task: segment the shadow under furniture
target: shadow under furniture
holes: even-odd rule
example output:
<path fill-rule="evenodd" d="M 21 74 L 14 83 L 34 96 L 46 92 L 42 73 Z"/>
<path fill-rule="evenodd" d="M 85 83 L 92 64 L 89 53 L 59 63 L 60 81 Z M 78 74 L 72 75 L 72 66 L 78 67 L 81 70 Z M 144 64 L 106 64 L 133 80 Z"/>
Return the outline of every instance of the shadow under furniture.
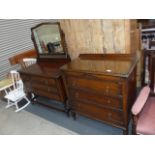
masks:
<path fill-rule="evenodd" d="M 37 63 L 23 69 L 19 70 L 20 74 L 25 86 L 26 91 L 29 95 L 33 94 L 36 96 L 31 99 L 33 103 L 37 102 L 54 108 L 63 111 L 67 111 L 67 97 L 65 91 L 61 73 L 59 68 L 63 65 L 70 61 L 70 59 L 67 53 L 67 47 L 65 41 L 65 37 L 60 27 L 60 23 L 43 23 L 36 26 L 31 29 L 32 35 L 32 39 L 37 52 Z M 62 102 L 63 108 L 63 109 L 51 104 L 46 104 L 42 102 L 37 99 L 38 96 L 40 96 Z"/>
<path fill-rule="evenodd" d="M 131 108 L 136 96 L 136 73 L 137 59 L 135 55 L 123 54 L 81 54 L 78 58 L 60 68 L 63 73 L 63 78 L 68 98 L 68 104 L 71 111 L 70 111 L 75 120 L 77 114 L 80 114 L 89 117 L 122 129 L 124 134 L 128 134 L 128 125 L 130 120 L 131 112 L 130 114 Z"/>

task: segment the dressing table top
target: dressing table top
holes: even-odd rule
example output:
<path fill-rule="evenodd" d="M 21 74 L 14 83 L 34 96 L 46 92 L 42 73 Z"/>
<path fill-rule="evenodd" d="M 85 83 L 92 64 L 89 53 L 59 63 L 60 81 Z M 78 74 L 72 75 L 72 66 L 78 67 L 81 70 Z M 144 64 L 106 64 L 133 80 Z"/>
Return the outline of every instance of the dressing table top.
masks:
<path fill-rule="evenodd" d="M 68 71 L 72 71 L 83 72 L 92 73 L 94 72 L 100 74 L 110 75 L 115 76 L 128 77 L 129 73 L 130 74 L 137 63 L 137 59 L 135 58 L 130 58 L 124 57 L 124 60 L 122 55 L 120 57 L 115 54 L 107 54 L 107 57 L 105 54 L 105 57 L 99 54 L 94 54 L 94 58 L 93 56 L 92 58 L 93 54 L 87 55 L 86 57 L 86 54 L 83 58 L 83 55 L 80 55 L 80 57 L 67 64 L 60 68 L 63 70 Z M 111 57 L 109 56 L 112 55 Z"/>
<path fill-rule="evenodd" d="M 36 64 L 34 64 L 24 69 L 21 69 L 20 72 L 21 73 L 32 75 L 44 77 L 55 78 L 59 78 L 57 77 L 61 76 L 61 74 L 60 67 L 66 63 L 68 62 L 64 61 L 66 62 L 61 61 L 63 62 L 40 62 Z"/>

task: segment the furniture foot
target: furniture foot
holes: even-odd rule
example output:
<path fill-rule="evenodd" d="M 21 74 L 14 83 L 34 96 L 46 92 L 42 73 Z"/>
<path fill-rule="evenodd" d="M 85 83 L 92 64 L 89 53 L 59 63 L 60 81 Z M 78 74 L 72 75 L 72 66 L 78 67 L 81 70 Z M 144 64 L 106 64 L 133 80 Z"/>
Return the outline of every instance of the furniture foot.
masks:
<path fill-rule="evenodd" d="M 71 114 L 74 120 L 78 119 L 77 118 L 77 116 L 76 112 L 73 112 L 72 110 Z"/>
<path fill-rule="evenodd" d="M 124 129 L 126 130 L 123 130 L 123 135 L 128 135 L 128 129 Z"/>
<path fill-rule="evenodd" d="M 71 110 L 69 109 L 67 109 L 67 113 L 66 111 L 68 117 L 70 117 L 71 113 Z"/>

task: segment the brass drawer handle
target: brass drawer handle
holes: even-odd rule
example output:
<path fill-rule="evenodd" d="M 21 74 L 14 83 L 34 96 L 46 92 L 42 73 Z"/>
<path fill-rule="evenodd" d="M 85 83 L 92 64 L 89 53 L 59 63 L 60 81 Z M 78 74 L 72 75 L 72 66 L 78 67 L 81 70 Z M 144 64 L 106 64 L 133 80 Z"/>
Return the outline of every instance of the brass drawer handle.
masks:
<path fill-rule="evenodd" d="M 111 102 L 111 100 L 109 98 L 107 102 L 108 102 L 109 105 Z"/>
<path fill-rule="evenodd" d="M 72 86 L 76 86 L 76 82 L 72 82 Z"/>
<path fill-rule="evenodd" d="M 47 86 L 48 83 L 49 82 L 45 80 L 44 82 Z"/>
<path fill-rule="evenodd" d="M 79 94 L 78 91 L 75 95 L 76 98 L 79 98 Z"/>
<path fill-rule="evenodd" d="M 83 76 L 89 79 L 95 79 L 96 77 L 96 76 L 90 73 L 83 73 Z"/>
<path fill-rule="evenodd" d="M 108 118 L 110 119 L 112 115 L 111 113 L 108 113 Z"/>
<path fill-rule="evenodd" d="M 106 87 L 106 93 L 109 93 L 110 90 L 109 87 Z"/>

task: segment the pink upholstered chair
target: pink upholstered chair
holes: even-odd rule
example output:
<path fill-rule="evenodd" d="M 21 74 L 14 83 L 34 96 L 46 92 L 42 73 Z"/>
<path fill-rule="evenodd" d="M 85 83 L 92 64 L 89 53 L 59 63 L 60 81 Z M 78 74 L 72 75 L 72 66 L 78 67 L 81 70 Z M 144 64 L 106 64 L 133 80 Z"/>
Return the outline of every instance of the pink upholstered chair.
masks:
<path fill-rule="evenodd" d="M 150 91 L 150 87 L 149 86 L 145 86 L 141 91 L 137 99 L 132 107 L 131 111 L 133 115 L 133 134 L 153 135 L 155 135 L 155 94 Z"/>

